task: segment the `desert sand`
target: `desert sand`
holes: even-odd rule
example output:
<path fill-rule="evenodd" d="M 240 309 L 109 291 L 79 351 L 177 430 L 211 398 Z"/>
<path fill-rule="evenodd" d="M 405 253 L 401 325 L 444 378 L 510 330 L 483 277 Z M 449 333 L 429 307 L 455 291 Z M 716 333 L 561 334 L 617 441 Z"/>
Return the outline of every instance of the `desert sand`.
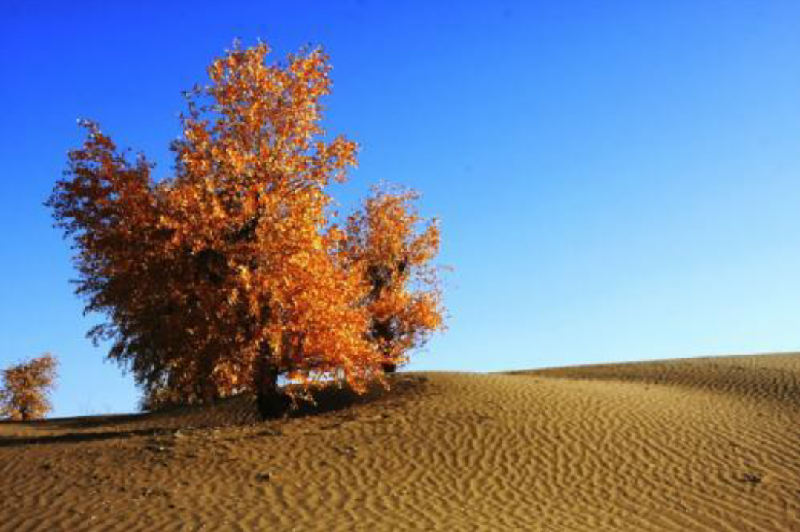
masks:
<path fill-rule="evenodd" d="M 439 530 L 454 531 L 800 531 L 800 354 L 781 354 L 602 365 L 508 373 L 400 373 L 392 391 L 348 404 L 342 394 L 321 398 L 322 412 L 298 414 L 287 418 L 257 423 L 252 400 L 240 396 L 209 407 L 140 415 L 83 417 L 30 423 L 0 422 L 0 531 L 116 530 L 121 531 L 351 531 Z"/>

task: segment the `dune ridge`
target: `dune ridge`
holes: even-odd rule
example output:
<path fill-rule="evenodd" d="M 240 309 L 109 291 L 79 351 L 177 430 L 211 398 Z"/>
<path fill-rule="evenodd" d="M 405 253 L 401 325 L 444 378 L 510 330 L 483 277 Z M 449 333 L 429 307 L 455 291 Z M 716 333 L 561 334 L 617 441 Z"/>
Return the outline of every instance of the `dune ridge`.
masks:
<path fill-rule="evenodd" d="M 614 364 L 490 374 L 434 372 L 398 374 L 398 392 L 314 415 L 256 423 L 253 401 L 237 397 L 216 407 L 131 416 L 106 416 L 28 423 L 0 423 L 0 530 L 276 530 L 374 530 L 693 531 L 800 531 L 800 354 L 779 354 Z"/>

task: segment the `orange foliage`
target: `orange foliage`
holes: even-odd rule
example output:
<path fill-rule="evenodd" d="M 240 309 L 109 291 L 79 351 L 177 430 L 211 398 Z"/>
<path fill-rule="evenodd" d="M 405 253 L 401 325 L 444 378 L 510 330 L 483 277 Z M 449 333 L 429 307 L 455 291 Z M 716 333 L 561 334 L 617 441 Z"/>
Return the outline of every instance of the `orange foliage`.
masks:
<path fill-rule="evenodd" d="M 15 365 L 1 371 L 2 381 L 0 388 L 0 414 L 8 417 L 13 420 L 20 420 L 25 421 L 43 418 L 52 408 L 47 396 L 55 384 L 57 363 L 57 359 L 47 353 L 39 357 Z"/>
<path fill-rule="evenodd" d="M 406 362 L 408 350 L 421 346 L 433 332 L 444 328 L 441 292 L 436 269 L 429 262 L 439 253 L 440 234 L 436 219 L 430 221 L 421 233 L 416 232 L 417 225 L 423 220 L 412 203 L 420 196 L 412 191 L 394 191 L 374 187 L 372 196 L 366 200 L 363 209 L 349 217 L 346 238 L 343 249 L 346 260 L 363 271 L 370 290 L 364 301 L 370 317 L 369 337 L 382 353 L 384 369 L 393 371 L 396 366 Z"/>
<path fill-rule="evenodd" d="M 71 152 L 67 178 L 58 182 L 49 201 L 58 226 L 75 239 L 78 292 L 87 299 L 86 312 L 104 312 L 110 319 L 88 333 L 95 341 L 113 340 L 109 357 L 132 369 L 146 396 L 144 403 L 199 402 L 246 390 L 265 395 L 275 391 L 278 375 L 285 375 L 304 390 L 332 379 L 361 390 L 371 378 L 381 378 L 385 359 L 399 360 L 429 332 L 442 326 L 438 292 L 411 293 L 407 284 L 411 270 L 423 271 L 438 249 L 438 232 L 433 225 L 420 236 L 412 236 L 417 214 L 407 211 L 412 196 L 384 194 L 368 201 L 366 213 L 352 217 L 345 232 L 331 220 L 328 187 L 331 181 L 344 182 L 347 169 L 355 165 L 357 145 L 343 137 L 324 140 L 321 99 L 331 91 L 328 58 L 320 49 L 289 55 L 286 65 L 265 65 L 268 46 L 261 44 L 249 49 L 235 48 L 209 66 L 211 85 L 187 92 L 188 112 L 182 115 L 183 137 L 171 145 L 176 158 L 176 175 L 157 184 L 151 177 L 152 166 L 142 155 L 132 161 L 92 122 L 82 122 L 90 134 L 82 148 Z M 391 320 L 402 325 L 391 341 L 375 331 L 376 324 Z M 390 281 L 376 290 L 374 268 L 394 263 Z M 408 261 L 409 271 L 397 273 L 397 261 Z"/>

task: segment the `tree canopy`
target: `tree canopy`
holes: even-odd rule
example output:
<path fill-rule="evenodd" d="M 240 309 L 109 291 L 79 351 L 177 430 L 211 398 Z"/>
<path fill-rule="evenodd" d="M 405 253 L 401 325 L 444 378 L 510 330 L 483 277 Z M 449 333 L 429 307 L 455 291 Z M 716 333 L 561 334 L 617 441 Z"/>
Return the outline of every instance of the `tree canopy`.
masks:
<path fill-rule="evenodd" d="M 16 420 L 28 421 L 42 418 L 53 409 L 48 396 L 55 385 L 58 361 L 49 352 L 39 357 L 24 361 L 0 371 L 0 415 Z"/>
<path fill-rule="evenodd" d="M 441 289 L 432 259 L 438 254 L 440 234 L 436 220 L 424 221 L 415 208 L 416 193 L 377 186 L 359 210 L 340 223 L 332 207 L 330 184 L 347 180 L 347 170 L 356 165 L 357 144 L 342 135 L 329 140 L 321 126 L 323 97 L 331 92 L 329 59 L 320 48 L 289 55 L 285 63 L 266 64 L 267 44 L 245 49 L 237 46 L 209 66 L 210 84 L 186 92 L 187 109 L 181 116 L 183 135 L 170 146 L 175 157 L 174 176 L 155 182 L 152 164 L 141 154 L 135 157 L 122 150 L 92 121 L 81 122 L 88 134 L 83 146 L 69 153 L 69 166 L 48 201 L 57 224 L 74 242 L 78 294 L 86 299 L 85 312 L 96 312 L 108 318 L 87 333 L 94 341 L 111 341 L 109 357 L 131 370 L 150 407 L 166 402 L 201 402 L 247 390 L 266 396 L 275 392 L 278 375 L 284 375 L 300 393 L 323 383 L 346 382 L 357 390 L 402 362 L 434 332 L 444 328 Z"/>

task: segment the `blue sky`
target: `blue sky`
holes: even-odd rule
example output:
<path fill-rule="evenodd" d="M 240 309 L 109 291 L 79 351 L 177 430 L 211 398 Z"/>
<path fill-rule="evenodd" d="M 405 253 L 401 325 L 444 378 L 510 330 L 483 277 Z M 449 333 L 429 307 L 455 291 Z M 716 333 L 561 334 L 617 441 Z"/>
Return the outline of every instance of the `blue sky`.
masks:
<path fill-rule="evenodd" d="M 0 248 L 0 366 L 50 350 L 62 360 L 60 386 L 54 396 L 56 416 L 132 411 L 138 395 L 131 381 L 83 336 L 96 317 L 82 317 L 82 303 L 72 294 L 70 253 L 42 203 L 65 167 L 67 151 L 81 143 L 77 117 L 95 118 L 119 144 L 143 151 L 159 164 L 157 176 L 170 175 L 169 141 L 179 134 L 177 114 L 183 107 L 180 91 L 206 79 L 205 67 L 238 37 L 248 46 L 260 38 L 273 45 L 277 58 L 308 43 L 324 45 L 333 65 L 334 94 L 327 100 L 327 130 L 345 133 L 362 145 L 359 169 L 332 193 L 348 206 L 379 179 L 402 183 L 421 191 L 423 213 L 443 219 L 442 262 L 456 268 L 448 278 L 449 332 L 434 339 L 412 364 L 410 369 L 479 371 L 800 349 L 800 4 L 790 1 L 714 1 L 384 2 L 366 1 L 324 2 L 99 2 L 5 2 L 0 23 L 0 102 L 4 103 L 0 136 L 0 224 L 3 242 Z"/>

